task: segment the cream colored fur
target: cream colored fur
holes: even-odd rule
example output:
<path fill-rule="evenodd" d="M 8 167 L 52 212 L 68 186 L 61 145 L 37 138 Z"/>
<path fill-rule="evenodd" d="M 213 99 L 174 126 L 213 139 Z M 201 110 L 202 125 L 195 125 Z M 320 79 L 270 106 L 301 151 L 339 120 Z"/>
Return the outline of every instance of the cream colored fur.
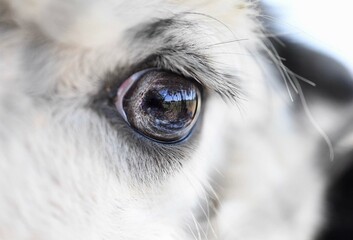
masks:
<path fill-rule="evenodd" d="M 261 55 L 263 35 L 261 27 L 256 19 L 258 9 L 255 4 L 244 0 L 222 1 L 62 0 L 0 0 L 0 240 L 42 240 L 114 239 L 131 240 L 219 239 L 224 240 L 310 240 L 320 225 L 322 188 L 324 183 L 311 160 L 317 135 L 309 134 L 290 117 L 289 102 L 276 84 Z M 228 89 L 232 87 L 207 76 L 201 76 L 211 93 L 204 111 L 200 135 L 195 144 L 184 150 L 188 159 L 173 159 L 183 162 L 181 170 L 172 169 L 156 179 L 152 169 L 138 169 L 145 172 L 142 178 L 135 178 L 128 165 L 129 161 L 143 162 L 148 156 L 136 152 L 107 120 L 88 107 L 93 97 L 100 91 L 106 72 L 113 71 L 118 64 L 123 66 L 136 63 L 163 45 L 162 41 L 141 41 L 132 37 L 139 27 L 153 20 L 171 17 L 186 12 L 199 13 L 183 15 L 183 19 L 197 24 L 189 29 L 175 30 L 174 34 L 204 50 L 212 61 L 213 67 L 220 72 L 234 73 L 237 77 L 234 81 L 240 84 L 242 95 L 235 103 L 226 103 L 214 92 L 218 89 Z M 247 39 L 226 44 L 216 44 L 235 39 Z M 214 48 L 205 47 L 216 43 Z"/>

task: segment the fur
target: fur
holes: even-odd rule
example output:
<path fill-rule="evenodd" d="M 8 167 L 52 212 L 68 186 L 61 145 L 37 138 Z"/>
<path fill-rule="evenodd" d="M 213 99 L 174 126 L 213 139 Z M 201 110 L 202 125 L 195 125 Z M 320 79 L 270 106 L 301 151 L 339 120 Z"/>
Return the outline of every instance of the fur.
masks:
<path fill-rule="evenodd" d="M 190 239 L 302 240 L 313 239 L 323 220 L 322 201 L 326 181 L 317 167 L 315 154 L 320 137 L 310 124 L 301 122 L 292 115 L 294 111 L 283 87 L 275 79 L 275 70 L 268 66 L 263 53 L 267 52 L 265 35 L 257 18 L 259 11 L 255 3 L 243 0 L 217 1 L 68 0 L 0 0 L 0 7 L 0 213 L 0 240 L 30 239 L 65 240 L 90 239 L 163 240 Z M 183 142 L 170 145 L 156 143 L 142 137 L 127 126 L 107 103 L 106 99 L 128 76 L 146 67 L 156 67 L 166 69 L 199 81 L 207 91 L 207 100 L 195 134 Z"/>

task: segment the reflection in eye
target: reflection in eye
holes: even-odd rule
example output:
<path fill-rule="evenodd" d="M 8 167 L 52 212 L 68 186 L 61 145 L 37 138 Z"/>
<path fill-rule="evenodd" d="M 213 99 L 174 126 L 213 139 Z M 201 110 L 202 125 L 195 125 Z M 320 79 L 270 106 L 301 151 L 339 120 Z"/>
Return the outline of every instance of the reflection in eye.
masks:
<path fill-rule="evenodd" d="M 168 143 L 173 143 L 182 140 L 189 135 L 198 118 L 201 107 L 201 93 L 198 85 L 195 81 L 170 72 L 154 69 L 147 69 L 133 75 L 122 84 L 118 90 L 115 104 L 118 110 L 125 120 L 134 130 L 151 139 L 159 142 Z"/>

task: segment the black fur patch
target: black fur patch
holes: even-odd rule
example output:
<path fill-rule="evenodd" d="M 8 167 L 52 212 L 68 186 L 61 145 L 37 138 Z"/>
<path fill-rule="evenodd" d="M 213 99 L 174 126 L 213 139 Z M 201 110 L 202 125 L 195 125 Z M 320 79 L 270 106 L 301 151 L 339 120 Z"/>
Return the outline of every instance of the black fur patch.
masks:
<path fill-rule="evenodd" d="M 346 169 L 333 180 L 328 190 L 326 202 L 327 206 L 327 223 L 324 228 L 317 240 L 353 240 L 353 167 L 352 163 L 349 167 L 349 164 Z M 353 162 L 353 150 L 344 156 L 334 161 Z"/>
<path fill-rule="evenodd" d="M 309 85 L 305 83 L 301 84 L 305 96 L 308 100 L 317 98 L 324 99 L 338 105 L 351 104 L 353 97 L 353 80 L 348 70 L 340 63 L 331 57 L 288 39 L 280 39 L 284 46 L 280 44 L 275 40 L 272 41 L 279 55 L 283 60 L 284 65 L 293 72 L 315 83 L 315 87 Z M 335 160 L 331 163 L 327 157 L 320 158 L 317 164 L 319 164 L 318 168 L 322 168 L 326 177 L 330 178 L 325 200 L 326 223 L 318 235 L 317 240 L 353 240 L 353 145 L 352 150 L 343 154 L 336 154 Z M 347 127 L 337 126 L 334 138 L 331 139 L 334 145 L 346 134 L 352 131 L 351 124 L 347 113 Z"/>
<path fill-rule="evenodd" d="M 290 39 L 283 38 L 279 40 L 285 45 L 278 44 L 278 41 L 274 40 L 272 41 L 280 57 L 283 58 L 283 64 L 295 73 L 315 83 L 316 87 L 306 84 L 301 84 L 304 93 L 307 98 L 320 97 L 339 103 L 347 103 L 353 100 L 353 77 L 345 67 L 340 62 L 325 54 L 298 43 Z"/>

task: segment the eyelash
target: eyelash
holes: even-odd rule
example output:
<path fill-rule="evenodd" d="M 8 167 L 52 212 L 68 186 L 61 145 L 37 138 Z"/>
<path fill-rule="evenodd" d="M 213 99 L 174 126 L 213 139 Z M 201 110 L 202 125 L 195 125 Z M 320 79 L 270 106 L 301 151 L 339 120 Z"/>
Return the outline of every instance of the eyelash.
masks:
<path fill-rule="evenodd" d="M 138 132 L 136 132 L 130 124 L 127 124 L 126 119 L 123 115 L 116 110 L 115 106 L 116 94 L 118 90 L 124 82 L 122 77 L 117 77 L 117 75 L 111 73 L 107 75 L 107 79 L 106 84 L 103 88 L 94 102 L 94 108 L 98 109 L 101 114 L 113 125 L 113 128 L 118 129 L 122 133 L 124 132 L 129 135 L 138 142 L 142 141 L 144 145 L 149 146 L 147 145 L 151 144 L 155 146 L 159 145 L 172 144 L 172 146 L 182 145 L 187 142 L 193 142 L 194 136 L 198 135 L 200 123 L 202 118 L 202 111 L 200 111 L 199 118 L 191 129 L 189 133 L 182 138 L 175 141 L 167 142 L 157 140 L 144 135 Z M 203 101 L 205 100 L 205 92 L 203 87 L 195 80 L 191 80 L 195 82 L 200 90 L 200 100 Z M 149 71 L 153 70 L 164 71 L 173 74 L 178 74 L 167 70 L 153 67 L 147 70 Z M 135 68 L 134 72 L 139 70 L 151 64 L 151 62 L 148 64 L 144 63 Z M 129 78 L 127 73 L 123 71 L 119 71 L 124 78 Z M 185 78 L 181 74 L 180 77 Z"/>

